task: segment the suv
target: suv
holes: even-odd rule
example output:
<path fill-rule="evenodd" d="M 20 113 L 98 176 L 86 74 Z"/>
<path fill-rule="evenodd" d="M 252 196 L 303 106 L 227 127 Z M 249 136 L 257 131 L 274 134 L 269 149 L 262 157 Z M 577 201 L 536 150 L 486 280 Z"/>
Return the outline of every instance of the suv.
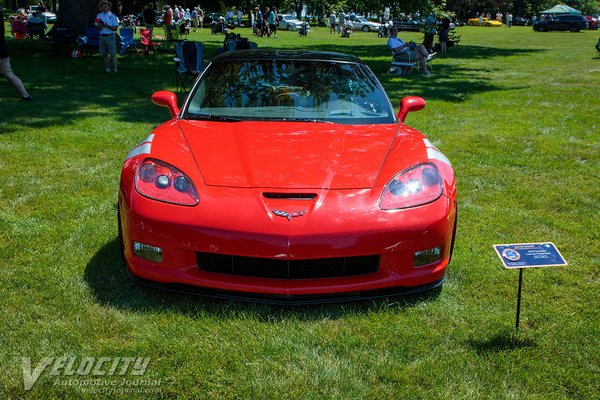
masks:
<path fill-rule="evenodd" d="M 541 20 L 533 25 L 533 29 L 536 31 L 542 32 L 554 30 L 565 31 L 578 32 L 581 30 L 587 30 L 589 25 L 587 20 L 584 16 L 578 15 L 560 15 L 552 18 L 548 20 Z"/>

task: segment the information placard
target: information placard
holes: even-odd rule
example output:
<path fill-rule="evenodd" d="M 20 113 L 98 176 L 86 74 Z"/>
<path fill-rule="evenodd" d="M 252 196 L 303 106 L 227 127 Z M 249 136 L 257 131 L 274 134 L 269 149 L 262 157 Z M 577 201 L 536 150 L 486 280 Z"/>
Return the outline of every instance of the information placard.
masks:
<path fill-rule="evenodd" d="M 564 266 L 568 265 L 554 244 L 550 242 L 545 243 L 502 244 L 493 246 L 496 252 L 500 258 L 505 268 L 510 269 L 537 267 Z"/>

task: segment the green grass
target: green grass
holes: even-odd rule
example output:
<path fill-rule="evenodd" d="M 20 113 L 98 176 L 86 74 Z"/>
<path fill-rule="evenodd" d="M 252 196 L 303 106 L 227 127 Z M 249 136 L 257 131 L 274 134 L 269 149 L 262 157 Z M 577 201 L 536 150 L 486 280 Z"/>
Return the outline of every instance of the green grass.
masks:
<path fill-rule="evenodd" d="M 30 393 L 23 390 L 21 357 L 31 357 L 34 365 L 44 356 L 108 357 L 129 356 L 152 358 L 144 379 L 162 380 L 158 393 L 128 393 L 127 397 L 199 398 L 346 399 L 471 399 L 591 399 L 600 397 L 599 233 L 600 189 L 600 59 L 594 59 L 598 32 L 535 33 L 529 28 L 460 28 L 461 46 L 441 56 L 433 63 L 434 78 L 385 76 L 391 58 L 384 39 L 358 32 L 347 40 L 316 27 L 307 39 L 282 31 L 277 39 L 255 39 L 260 47 L 305 48 L 349 52 L 364 59 L 379 77 L 395 105 L 407 94 L 425 97 L 427 109 L 410 115 L 406 122 L 424 132 L 452 161 L 458 178 L 459 220 L 454 257 L 442 291 L 383 301 L 291 308 L 209 300 L 165 293 L 136 286 L 125 277 L 117 243 L 116 204 L 120 168 L 126 152 L 169 116 L 167 110 L 152 105 L 148 98 L 155 90 L 175 88 L 172 54 L 121 56 L 119 75 L 105 74 L 99 56 L 76 60 L 55 54 L 39 42 L 9 41 L 13 70 L 22 78 L 36 101 L 24 105 L 6 81 L 0 81 L 0 273 L 0 398 L 107 398 L 107 393 L 85 394 L 80 387 L 55 385 L 56 378 L 45 371 Z M 569 267 L 525 270 L 520 332 L 513 331 L 518 272 L 503 270 L 491 244 L 553 240 L 568 261 Z M 190 36 L 205 43 L 207 63 L 223 40 L 204 31 Z M 402 38 L 419 40 L 420 34 L 400 33 Z"/>

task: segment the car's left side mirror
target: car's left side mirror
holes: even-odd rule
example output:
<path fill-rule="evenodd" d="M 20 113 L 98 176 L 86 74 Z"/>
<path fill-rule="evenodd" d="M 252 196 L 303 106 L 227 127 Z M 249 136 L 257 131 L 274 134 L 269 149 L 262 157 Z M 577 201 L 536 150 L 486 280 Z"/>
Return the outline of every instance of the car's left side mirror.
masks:
<path fill-rule="evenodd" d="M 408 96 L 403 98 L 402 98 L 399 111 L 397 115 L 398 119 L 404 122 L 405 119 L 408 113 L 417 111 L 421 110 L 425 107 L 426 103 L 424 99 L 420 97 L 416 96 Z"/>
<path fill-rule="evenodd" d="M 157 105 L 167 107 L 171 115 L 174 119 L 179 113 L 179 108 L 177 104 L 177 97 L 175 93 L 168 91 L 156 91 L 151 97 L 152 102 Z"/>

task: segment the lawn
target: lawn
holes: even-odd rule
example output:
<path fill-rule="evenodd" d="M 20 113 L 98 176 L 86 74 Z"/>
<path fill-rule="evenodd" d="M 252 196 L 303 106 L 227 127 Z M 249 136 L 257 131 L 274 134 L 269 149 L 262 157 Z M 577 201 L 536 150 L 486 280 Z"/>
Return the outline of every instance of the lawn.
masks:
<path fill-rule="evenodd" d="M 600 397 L 600 173 L 600 59 L 594 59 L 598 32 L 534 33 L 530 27 L 496 28 L 463 27 L 461 45 L 433 61 L 433 77 L 385 75 L 391 57 L 383 39 L 360 31 L 346 40 L 315 27 L 307 39 L 285 31 L 276 38 L 256 38 L 259 47 L 302 48 L 348 52 L 361 57 L 379 77 L 395 105 L 406 95 L 424 96 L 428 107 L 408 116 L 407 123 L 425 133 L 452 161 L 458 180 L 459 221 L 454 255 L 443 289 L 422 295 L 365 302 L 304 307 L 282 307 L 222 301 L 171 294 L 136 286 L 126 278 L 117 240 L 116 205 L 120 168 L 128 150 L 168 117 L 167 109 L 155 107 L 148 99 L 156 89 L 175 90 L 173 54 L 121 56 L 119 74 L 105 74 L 99 56 L 75 59 L 55 54 L 39 41 L 9 41 L 12 66 L 36 100 L 23 104 L 5 80 L 0 81 L 0 255 L 2 262 L 0 281 L 0 398 L 103 398 L 117 396 L 110 388 L 122 389 L 124 398 L 378 399 L 588 399 Z M 103 376 L 53 375 L 49 366 L 29 392 L 24 390 L 23 357 L 30 358 L 34 368 L 43 357 L 74 357 L 77 365 L 86 357 L 149 357 L 150 361 L 144 376 Z M 553 241 L 570 264 L 566 267 L 525 270 L 520 331 L 514 329 L 518 272 L 502 269 L 492 244 Z M 205 43 L 207 64 L 224 39 L 205 30 L 189 36 Z M 420 34 L 401 32 L 401 38 L 419 40 Z M 82 379 L 105 378 L 86 387 Z M 114 384 L 117 378 L 127 378 L 129 382 Z"/>

